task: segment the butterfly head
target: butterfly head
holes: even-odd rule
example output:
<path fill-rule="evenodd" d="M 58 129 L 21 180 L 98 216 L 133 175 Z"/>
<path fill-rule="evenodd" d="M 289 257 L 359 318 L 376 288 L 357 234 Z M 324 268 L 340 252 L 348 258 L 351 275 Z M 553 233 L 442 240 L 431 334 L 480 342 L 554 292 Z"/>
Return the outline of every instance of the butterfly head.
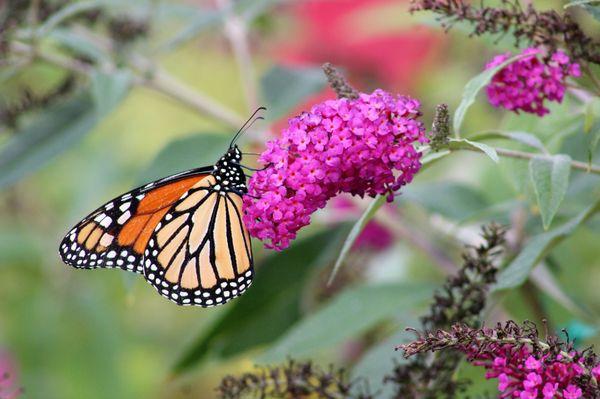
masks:
<path fill-rule="evenodd" d="M 245 180 L 245 176 L 240 165 L 242 158 L 242 153 L 237 145 L 232 145 L 228 150 L 216 163 L 213 170 L 213 175 L 217 181 L 217 185 L 227 191 L 231 191 L 246 192 Z"/>
<path fill-rule="evenodd" d="M 240 165 L 241 160 L 242 158 L 242 153 L 237 145 L 232 145 L 234 146 L 230 147 L 223 157 L 219 160 L 222 161 Z"/>

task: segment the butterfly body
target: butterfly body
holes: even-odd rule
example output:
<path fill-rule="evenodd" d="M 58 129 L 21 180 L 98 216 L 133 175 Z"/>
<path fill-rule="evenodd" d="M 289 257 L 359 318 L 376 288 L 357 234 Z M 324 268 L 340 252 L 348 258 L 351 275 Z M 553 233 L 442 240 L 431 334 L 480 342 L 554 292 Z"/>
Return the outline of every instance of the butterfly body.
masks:
<path fill-rule="evenodd" d="M 247 192 L 246 178 L 240 165 L 242 157 L 238 146 L 233 146 L 211 167 L 199 168 L 173 175 L 138 188 L 112 200 L 85 218 L 71 230 L 61 242 L 59 252 L 64 262 L 79 269 L 118 268 L 140 274 L 162 295 L 180 305 L 193 305 L 207 307 L 222 304 L 242 294 L 250 286 L 253 275 L 253 262 L 250 238 L 242 221 L 242 196 Z"/>

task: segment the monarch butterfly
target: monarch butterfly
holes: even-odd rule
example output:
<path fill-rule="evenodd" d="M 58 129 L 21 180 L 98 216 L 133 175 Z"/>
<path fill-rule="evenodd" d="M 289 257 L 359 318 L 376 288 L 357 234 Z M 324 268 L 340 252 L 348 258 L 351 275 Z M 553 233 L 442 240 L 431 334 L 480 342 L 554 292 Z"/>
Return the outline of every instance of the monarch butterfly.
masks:
<path fill-rule="evenodd" d="M 261 117 L 252 120 L 257 113 L 266 108 L 260 107 L 234 136 L 227 151 L 213 166 L 201 167 L 172 175 L 137 188 L 106 203 L 81 221 L 65 236 L 60 245 L 59 253 L 64 263 L 79 269 L 118 268 L 140 274 L 163 296 L 180 305 L 191 305 L 209 307 L 223 304 L 245 292 L 251 284 L 253 276 L 253 257 L 250 238 L 242 220 L 242 196 L 247 193 L 246 178 L 241 166 L 242 154 L 235 142 L 245 128 Z"/>

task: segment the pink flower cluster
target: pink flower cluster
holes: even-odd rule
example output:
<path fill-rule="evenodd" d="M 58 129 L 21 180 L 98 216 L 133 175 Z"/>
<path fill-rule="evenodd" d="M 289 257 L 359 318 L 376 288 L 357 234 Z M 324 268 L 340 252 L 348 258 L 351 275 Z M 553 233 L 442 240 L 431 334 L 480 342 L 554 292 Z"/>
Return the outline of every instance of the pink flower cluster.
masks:
<path fill-rule="evenodd" d="M 325 101 L 312 107 L 310 111 L 289 120 L 288 125 L 279 139 L 268 142 L 266 151 L 262 153 L 259 159 L 267 168 L 252 175 L 248 185 L 248 195 L 244 197 L 245 216 L 244 221 L 251 235 L 263 241 L 268 248 L 285 249 L 295 237 L 298 230 L 309 223 L 311 214 L 326 205 L 327 201 L 341 192 L 362 196 L 390 195 L 411 180 L 420 167 L 420 155 L 414 147 L 415 142 L 426 142 L 424 127 L 418 118 L 420 114 L 418 101 L 402 96 L 394 96 L 382 90 L 376 90 L 371 94 L 362 94 L 355 100 L 345 98 Z"/>
<path fill-rule="evenodd" d="M 555 52 L 549 59 L 543 61 L 537 56 L 543 56 L 543 51 L 535 48 L 527 48 L 521 54 L 528 55 L 510 64 L 499 71 L 494 77 L 486 89 L 489 100 L 492 105 L 517 112 L 521 110 L 528 113 L 532 113 L 542 116 L 550 111 L 543 105 L 546 100 L 551 101 L 562 102 L 565 90 L 565 81 L 568 76 L 577 77 L 581 75 L 580 68 L 577 63 L 572 63 L 567 55 L 560 50 Z M 503 63 L 512 56 L 511 52 L 495 56 L 486 66 L 486 69 L 491 69 Z"/>
<path fill-rule="evenodd" d="M 575 379 L 585 371 L 578 363 L 568 361 L 559 354 L 555 355 L 547 354 L 541 355 L 533 353 L 526 345 L 516 349 L 513 345 L 499 345 L 494 347 L 492 351 L 478 352 L 478 348 L 473 348 L 473 352 L 470 357 L 474 365 L 484 366 L 487 370 L 486 378 L 498 378 L 498 388 L 501 398 L 535 399 L 539 398 L 546 399 L 554 398 L 575 399 L 583 398 L 583 393 L 581 388 L 577 386 Z M 595 378 L 600 378 L 600 364 L 591 371 Z"/>

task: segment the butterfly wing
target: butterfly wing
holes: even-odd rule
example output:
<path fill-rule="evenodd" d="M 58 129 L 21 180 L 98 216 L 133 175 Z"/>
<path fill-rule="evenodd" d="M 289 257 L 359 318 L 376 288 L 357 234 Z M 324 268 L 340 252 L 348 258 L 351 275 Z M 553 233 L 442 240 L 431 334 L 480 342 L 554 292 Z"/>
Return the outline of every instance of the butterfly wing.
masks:
<path fill-rule="evenodd" d="M 149 240 L 144 256 L 144 275 L 148 282 L 156 288 L 159 293 L 180 305 L 193 305 L 207 307 L 223 304 L 240 295 L 250 286 L 253 275 L 253 259 L 250 238 L 242 220 L 242 197 L 236 193 L 229 191 L 217 191 L 212 188 L 216 182 L 213 176 L 209 176 L 195 184 L 166 212 L 162 221 L 158 224 Z"/>
<path fill-rule="evenodd" d="M 64 262 L 77 268 L 87 269 L 104 268 L 119 268 L 143 274 L 142 260 L 147 243 L 155 228 L 174 203 L 196 183 L 208 177 L 213 167 L 196 169 L 170 176 L 135 189 L 110 201 L 92 213 L 75 226 L 65 237 L 60 244 L 59 253 Z"/>

